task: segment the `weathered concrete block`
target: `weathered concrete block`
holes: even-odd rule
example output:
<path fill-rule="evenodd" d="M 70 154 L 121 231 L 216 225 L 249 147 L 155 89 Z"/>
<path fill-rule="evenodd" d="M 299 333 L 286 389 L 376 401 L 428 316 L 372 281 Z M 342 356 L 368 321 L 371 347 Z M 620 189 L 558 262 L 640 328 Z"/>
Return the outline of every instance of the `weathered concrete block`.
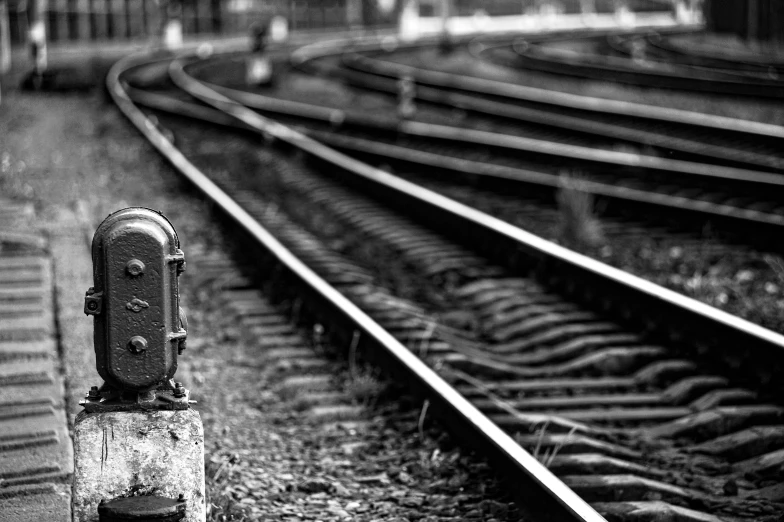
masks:
<path fill-rule="evenodd" d="M 75 465 L 72 497 L 74 522 L 98 522 L 97 507 L 101 500 L 149 494 L 174 498 L 183 493 L 187 501 L 186 522 L 205 522 L 204 440 L 203 427 L 197 411 L 190 409 L 178 411 L 165 411 L 89 413 L 83 412 L 77 416 L 74 428 L 74 445 Z"/>

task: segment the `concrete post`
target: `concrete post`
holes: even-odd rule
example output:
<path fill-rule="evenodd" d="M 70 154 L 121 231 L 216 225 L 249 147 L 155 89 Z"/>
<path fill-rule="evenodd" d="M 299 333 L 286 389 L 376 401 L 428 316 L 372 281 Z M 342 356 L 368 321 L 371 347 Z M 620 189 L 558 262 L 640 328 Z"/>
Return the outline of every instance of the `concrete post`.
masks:
<path fill-rule="evenodd" d="M 403 0 L 404 3 L 400 13 L 399 24 L 399 37 L 403 40 L 407 40 L 408 41 L 418 39 L 420 31 L 419 24 L 419 4 L 418 0 Z"/>
<path fill-rule="evenodd" d="M 162 36 L 163 44 L 164 48 L 173 50 L 181 48 L 183 43 L 182 10 L 182 3 L 178 0 L 167 0 L 162 6 L 163 21 Z"/>
<path fill-rule="evenodd" d="M 614 15 L 616 20 L 616 23 L 622 27 L 633 27 L 636 22 L 636 17 L 634 12 L 630 10 L 627 0 L 615 0 L 615 11 Z"/>
<path fill-rule="evenodd" d="M 185 522 L 204 522 L 206 518 L 204 468 L 204 433 L 198 413 L 192 409 L 176 411 L 157 411 L 81 413 L 76 418 L 74 429 L 74 444 L 75 466 L 73 489 L 73 522 L 95 522 L 101 500 L 108 501 L 120 497 L 151 496 L 177 498 L 183 494 L 186 505 Z"/>
<path fill-rule="evenodd" d="M 189 393 L 182 384 L 173 382 L 178 357 L 186 349 L 187 319 L 179 306 L 178 277 L 185 268 L 185 259 L 176 232 L 167 219 L 157 212 L 142 208 L 128 208 L 112 214 L 100 225 L 94 236 L 92 247 L 94 283 L 85 296 L 84 312 L 94 317 L 94 347 L 97 371 L 105 383 L 91 388 L 81 403 L 84 409 L 76 418 L 74 428 L 74 477 L 72 489 L 72 522 L 98 522 L 102 520 L 145 520 L 205 522 L 204 432 L 198 413 L 190 408 Z"/>
<path fill-rule="evenodd" d="M 270 23 L 269 36 L 270 40 L 275 43 L 280 43 L 285 42 L 288 38 L 289 27 L 288 26 L 288 20 L 282 16 L 278 15 L 273 17 Z"/>

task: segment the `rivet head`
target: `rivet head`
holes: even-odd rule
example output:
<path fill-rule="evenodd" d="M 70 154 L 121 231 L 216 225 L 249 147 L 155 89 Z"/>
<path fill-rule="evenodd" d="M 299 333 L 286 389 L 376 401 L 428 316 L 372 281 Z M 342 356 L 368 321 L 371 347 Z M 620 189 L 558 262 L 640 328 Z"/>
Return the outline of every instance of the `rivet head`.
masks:
<path fill-rule="evenodd" d="M 145 338 L 141 336 L 133 336 L 128 343 L 128 349 L 133 353 L 139 354 L 146 351 L 148 344 Z"/>
<path fill-rule="evenodd" d="M 87 306 L 88 310 L 94 311 L 95 310 L 99 307 L 98 306 L 97 302 L 93 301 L 88 301 Z"/>
<path fill-rule="evenodd" d="M 131 259 L 126 265 L 126 270 L 131 276 L 135 277 L 140 275 L 144 273 L 145 267 L 144 263 L 140 260 L 136 259 Z"/>

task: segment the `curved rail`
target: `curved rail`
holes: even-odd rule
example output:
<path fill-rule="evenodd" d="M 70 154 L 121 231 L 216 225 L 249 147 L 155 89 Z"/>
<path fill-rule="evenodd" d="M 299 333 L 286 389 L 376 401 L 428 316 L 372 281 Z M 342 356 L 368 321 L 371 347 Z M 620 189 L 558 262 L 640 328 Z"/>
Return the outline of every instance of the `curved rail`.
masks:
<path fill-rule="evenodd" d="M 612 100 L 583 98 L 596 101 L 597 107 L 563 105 L 563 93 L 549 91 L 530 96 L 531 88 L 523 87 L 519 97 L 511 93 L 522 86 L 507 84 L 508 89 L 497 89 L 499 82 L 430 71 L 419 74 L 420 69 L 367 56 L 351 54 L 344 58 L 343 69 L 332 68 L 319 73 L 331 74 L 359 87 L 391 93 L 397 90 L 390 80 L 407 76 L 417 81 L 416 97 L 427 103 L 452 107 L 513 124 L 520 122 L 529 128 L 533 124 L 543 129 L 556 129 L 564 136 L 579 136 L 582 141 L 591 142 L 585 137 L 598 137 L 656 147 L 666 153 L 685 154 L 684 160 L 696 156 L 701 162 L 766 170 L 779 173 L 784 169 L 784 158 L 781 153 L 781 127 L 742 120 L 678 111 L 674 111 L 678 118 L 669 118 L 673 110 L 646 106 L 644 111 L 630 103 L 625 109 L 613 107 L 608 111 L 607 102 Z M 306 70 L 319 70 L 314 61 Z M 313 59 L 329 56 L 325 51 Z M 482 86 L 483 81 L 491 84 Z"/>
<path fill-rule="evenodd" d="M 144 58 L 126 58 L 114 65 L 107 76 L 107 85 L 111 95 L 122 111 L 160 153 L 223 212 L 244 229 L 256 242 L 305 287 L 307 293 L 315 296 L 324 311 L 350 330 L 360 330 L 371 340 L 380 353 L 379 358 L 386 361 L 408 380 L 414 381 L 416 388 L 423 391 L 449 425 L 500 462 L 502 469 L 522 484 L 532 486 L 552 499 L 550 508 L 572 520 L 598 522 L 605 520 L 599 514 L 533 457 L 378 324 L 298 259 L 182 154 L 133 103 L 120 80 L 122 72 L 143 62 Z M 254 128 L 312 152 L 332 156 L 333 151 L 284 126 L 265 119 L 189 79 L 177 62 L 172 62 L 172 77 L 195 95 L 202 97 Z M 339 164 L 345 167 L 366 170 L 370 168 L 347 157 L 341 157 Z M 372 168 L 368 173 L 381 178 L 386 174 Z M 521 493 L 524 498 L 531 493 Z"/>
<path fill-rule="evenodd" d="M 750 52 L 745 54 L 731 55 L 720 50 L 713 51 L 694 47 L 687 49 L 673 43 L 671 39 L 665 38 L 658 34 L 654 33 L 647 36 L 647 40 L 649 44 L 674 56 L 678 56 L 682 59 L 691 61 L 695 60 L 718 64 L 723 67 L 729 67 L 744 70 L 748 70 L 768 73 L 772 70 L 779 74 L 784 72 L 784 60 L 769 59 L 764 56 L 754 54 Z"/>
<path fill-rule="evenodd" d="M 181 63 L 173 62 L 170 72 L 176 83 L 207 103 L 241 121 L 243 125 L 301 150 L 341 173 L 347 183 L 364 187 L 392 204 L 407 206 L 414 214 L 425 215 L 440 228 L 478 248 L 486 247 L 499 262 L 517 271 L 528 271 L 534 266 L 561 273 L 570 286 L 593 287 L 601 301 L 610 300 L 620 316 L 630 318 L 632 309 L 637 318 L 650 318 L 651 313 L 656 314 L 656 322 L 671 323 L 705 343 L 711 338 L 719 339 L 722 345 L 741 346 L 753 354 L 755 365 L 764 360 L 773 373 L 780 367 L 784 338 L 778 335 L 675 293 L 562 248 L 484 214 L 337 152 L 285 126 L 261 116 L 193 79 L 185 72 Z M 361 329 L 401 373 L 410 377 L 409 363 L 423 366 L 412 378 L 431 395 L 433 402 L 455 415 L 447 422 L 467 429 L 498 457 L 505 461 L 515 475 L 552 495 L 560 495 L 562 483 L 549 473 L 540 476 L 530 455 L 501 447 L 496 439 L 477 433 L 481 428 L 478 416 L 487 419 L 475 409 L 457 414 L 428 380 L 430 370 L 374 322 L 357 324 L 352 312 L 356 307 L 342 307 L 346 299 L 308 269 L 296 276 L 304 292 L 315 296 L 328 315 L 351 328 Z M 232 211 L 231 217 L 267 249 L 293 274 L 298 267 L 296 259 L 261 227 L 202 174 L 197 171 L 184 174 L 208 194 L 218 194 L 217 203 L 224 211 Z M 133 104 L 113 68 L 112 94 L 125 111 L 136 111 L 134 122 L 145 135 L 157 133 L 162 140 L 155 146 L 165 154 L 173 146 Z M 564 505 L 572 496 L 555 497 L 559 511 L 577 519 L 602 520 L 584 503 Z M 176 165 L 188 160 L 176 152 L 169 159 Z M 215 117 L 223 123 L 229 122 L 225 118 Z"/>
<path fill-rule="evenodd" d="M 601 113 L 673 123 L 720 131 L 731 130 L 760 137 L 777 138 L 784 138 L 784 127 L 752 121 L 683 110 L 573 94 L 509 83 L 502 81 L 430 70 L 382 60 L 375 60 L 374 72 L 391 78 L 410 77 L 419 84 L 485 95 L 572 109 L 592 113 Z M 292 53 L 292 62 L 298 64 L 337 52 L 339 46 L 333 45 L 319 46 L 305 45 Z M 375 50 L 370 45 L 364 49 Z M 354 50 L 363 50 L 362 46 Z"/>
<path fill-rule="evenodd" d="M 696 54 L 691 54 L 666 45 L 662 36 L 656 33 L 637 35 L 630 38 L 608 38 L 607 45 L 614 52 L 628 59 L 638 59 L 651 62 L 665 66 L 675 64 L 679 66 L 692 68 L 698 71 L 731 75 L 741 78 L 772 80 L 776 79 L 778 72 L 774 66 L 769 66 L 749 64 L 727 58 L 723 60 L 718 58 Z"/>
<path fill-rule="evenodd" d="M 776 98 L 784 97 L 784 83 L 759 77 L 746 77 L 722 71 L 701 70 L 693 67 L 652 61 L 645 62 L 645 67 L 632 59 L 594 53 L 545 47 L 534 43 L 519 40 L 512 45 L 518 59 L 513 64 L 521 67 L 556 74 L 668 89 L 716 93 L 721 94 Z"/>
<path fill-rule="evenodd" d="M 280 99 L 203 82 L 208 87 L 248 107 L 268 113 L 326 123 L 337 132 L 322 132 L 306 129 L 302 132 L 340 149 L 422 166 L 440 168 L 461 176 L 480 176 L 511 188 L 513 183 L 530 184 L 558 189 L 561 183 L 557 173 L 476 162 L 465 158 L 460 159 L 389 143 L 377 143 L 354 136 L 343 136 L 339 131 L 344 128 L 359 128 L 366 132 L 387 132 L 390 136 L 399 133 L 418 139 L 458 140 L 468 144 L 484 143 L 495 146 L 511 140 L 511 147 L 530 140 L 442 126 L 367 115 L 305 103 Z M 684 217 L 720 221 L 734 230 L 754 230 L 753 238 L 769 249 L 771 239 L 780 234 L 784 223 L 784 215 L 742 208 L 716 202 L 620 186 L 606 182 L 586 180 L 581 189 L 599 196 L 626 202 L 643 203 L 649 208 L 660 207 L 685 212 Z M 751 172 L 750 181 L 772 182 L 770 186 L 761 192 L 781 186 L 784 182 L 778 175 Z M 720 169 L 695 163 L 694 168 L 680 171 L 687 176 L 701 170 L 712 180 L 712 174 L 718 174 L 717 180 L 726 179 Z M 134 97 L 144 104 L 152 104 L 166 111 L 166 107 L 142 93 L 136 93 Z M 562 145 L 543 143 L 552 154 L 559 154 Z M 199 118 L 204 109 L 191 104 L 190 113 Z M 208 66 L 211 62 L 204 60 L 198 67 Z M 186 109 L 179 102 L 180 110 Z M 596 154 L 589 151 L 589 157 Z M 218 113 L 211 118 L 220 117 Z"/>
<path fill-rule="evenodd" d="M 577 285 L 601 287 L 607 291 L 604 297 L 612 296 L 627 317 L 631 308 L 657 311 L 685 332 L 701 332 L 696 336 L 704 341 L 706 336 L 726 342 L 732 339 L 755 355 L 755 360 L 778 361 L 784 353 L 784 337 L 778 334 L 585 256 L 564 248 L 472 208 L 338 152 L 286 126 L 268 119 L 188 76 L 179 64 L 174 62 L 171 71 L 174 81 L 201 100 L 233 116 L 247 125 L 297 148 L 350 175 L 344 181 L 364 187 L 378 196 L 383 189 L 387 201 L 407 206 L 416 214 L 425 214 L 438 226 L 467 239 L 474 234 L 481 236 L 480 245 L 490 240 L 503 247 L 496 254 L 501 264 L 518 270 L 540 262 L 557 268 Z M 509 252 L 516 252 L 518 258 L 510 260 Z"/>

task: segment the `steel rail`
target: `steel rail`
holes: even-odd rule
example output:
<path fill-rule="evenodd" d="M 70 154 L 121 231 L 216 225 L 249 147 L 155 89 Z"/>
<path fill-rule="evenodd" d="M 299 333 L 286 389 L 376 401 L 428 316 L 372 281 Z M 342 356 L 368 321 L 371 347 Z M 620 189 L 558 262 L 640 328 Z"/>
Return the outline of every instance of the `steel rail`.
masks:
<path fill-rule="evenodd" d="M 587 147 L 499 133 L 416 121 L 400 120 L 396 124 L 397 130 L 411 136 L 502 148 L 519 151 L 567 158 L 609 165 L 644 169 L 682 175 L 755 183 L 774 189 L 784 188 L 784 177 L 777 174 L 738 168 L 713 165 L 610 150 L 599 150 Z M 340 109 L 328 108 L 302 102 L 266 98 L 256 93 L 229 88 L 211 82 L 201 81 L 213 90 L 246 106 L 266 111 L 329 121 L 334 124 L 350 122 L 378 128 L 384 126 L 381 119 L 353 115 Z"/>
<path fill-rule="evenodd" d="M 445 420 L 456 432 L 458 436 L 473 438 L 472 442 L 488 452 L 516 481 L 518 498 L 531 502 L 543 501 L 524 488 L 533 486 L 538 497 L 542 492 L 547 495 L 544 504 L 558 516 L 586 522 L 599 522 L 605 520 L 599 514 L 533 457 L 385 330 L 337 290 L 327 283 L 288 250 L 241 207 L 190 162 L 133 103 L 120 80 L 123 71 L 144 61 L 145 57 L 128 57 L 114 65 L 107 76 L 107 86 L 116 104 L 139 130 L 174 167 L 249 235 L 299 282 L 305 292 L 315 298 L 328 315 L 350 330 L 361 330 L 381 354 L 380 358 L 385 359 L 429 398 L 435 407 L 433 411 Z M 226 99 L 222 107 L 235 117 L 241 115 L 246 124 L 262 128 L 279 139 L 293 144 L 319 146 L 300 134 L 292 131 L 281 125 L 267 121 L 245 109 L 246 115 L 240 110 L 232 114 L 232 108 L 242 108 Z M 176 62 L 172 62 L 173 78 L 191 86 L 195 95 L 211 94 L 184 75 L 181 68 Z M 347 159 L 349 165 L 360 163 Z"/>
<path fill-rule="evenodd" d="M 514 260 L 508 260 L 510 250 L 509 246 L 516 242 L 519 250 L 520 257 L 536 258 L 537 245 L 522 245 L 516 236 L 509 230 L 501 232 L 483 228 L 479 230 L 479 226 L 474 230 L 470 230 L 472 225 L 480 225 L 477 219 L 481 213 L 471 216 L 467 219 L 461 219 L 461 213 L 468 208 L 458 204 L 452 209 L 448 204 L 449 200 L 445 198 L 438 200 L 445 205 L 442 209 L 434 208 L 428 201 L 428 191 L 420 191 L 415 195 L 401 193 L 405 183 L 401 184 L 394 177 L 367 166 L 360 168 L 363 163 L 352 161 L 341 161 L 340 155 L 330 151 L 327 147 L 320 147 L 312 148 L 313 143 L 306 139 L 299 139 L 297 133 L 257 115 L 253 116 L 253 112 L 227 100 L 218 98 L 209 104 L 222 109 L 229 109 L 228 113 L 241 118 L 246 126 L 256 122 L 253 126 L 257 132 L 261 132 L 288 144 L 302 149 L 315 158 L 317 158 L 334 170 L 336 166 L 341 175 L 350 183 L 357 180 L 351 178 L 362 178 L 366 181 L 365 186 L 382 185 L 382 189 L 397 185 L 397 196 L 383 196 L 391 200 L 412 207 L 414 211 L 423 214 L 430 214 L 446 228 L 451 228 L 453 235 L 460 234 L 503 236 L 507 235 L 507 239 L 515 239 L 501 249 L 507 265 L 520 269 L 525 266 L 530 267 L 531 263 L 518 263 Z M 766 340 L 754 339 L 754 332 L 746 332 L 747 336 L 742 335 L 729 339 L 721 339 L 723 344 L 731 344 L 737 341 L 751 341 L 751 345 L 739 345 L 757 354 L 759 349 L 766 349 L 762 345 Z M 777 338 L 766 339 L 776 360 L 780 362 L 782 342 L 781 336 Z M 568 272 L 568 265 L 560 259 L 554 259 L 540 263 L 552 265 L 556 270 L 560 267 L 566 267 Z M 335 314 L 342 317 L 344 321 L 349 321 L 342 310 L 334 310 Z M 319 291 L 311 292 L 322 299 L 326 299 Z M 214 98 L 213 94 L 205 91 L 201 91 L 203 95 Z M 676 322 L 679 327 L 683 324 L 684 318 Z M 585 272 L 572 271 L 569 275 L 580 274 Z M 613 291 L 609 291 L 613 299 L 618 298 Z M 475 245 L 480 244 L 478 240 L 471 238 Z M 577 280 L 574 284 L 580 286 L 581 282 Z M 376 187 L 375 193 L 380 192 L 380 188 Z M 368 337 L 372 335 L 364 329 Z M 180 69 L 186 81 L 185 73 Z M 378 176 L 382 179 L 371 179 Z M 151 130 L 156 130 L 154 124 Z M 203 101 L 209 101 L 205 97 Z M 537 264 L 535 258 L 533 264 Z M 499 451 L 496 446 L 495 452 Z M 436 398 L 434 402 L 438 403 Z M 227 122 L 224 118 L 222 121 Z M 600 289 L 600 293 L 604 290 Z"/>
<path fill-rule="evenodd" d="M 319 158 L 329 168 L 334 170 L 337 165 L 342 180 L 351 183 L 362 179 L 366 180 L 365 186 L 372 189 L 373 185 L 382 184 L 384 189 L 397 185 L 397 194 L 390 196 L 388 190 L 384 190 L 384 198 L 411 208 L 415 213 L 426 214 L 442 224 L 444 228 L 451 229 L 452 235 L 468 236 L 475 246 L 481 243 L 479 236 L 490 236 L 503 242 L 505 234 L 507 239 L 516 239 L 511 232 L 515 228 L 510 226 L 507 234 L 477 226 L 471 231 L 472 225 L 479 225 L 476 219 L 461 219 L 467 207 L 457 204 L 454 209 L 446 208 L 435 208 L 429 204 L 425 205 L 429 191 L 419 190 L 417 195 L 404 195 L 401 190 L 407 183 L 365 165 L 364 168 L 351 170 L 350 167 L 362 166 L 362 163 L 353 161 L 349 158 L 344 158 L 347 162 L 339 161 L 341 156 L 322 146 L 313 151 L 307 139 L 301 139 L 291 132 L 278 133 L 286 127 L 265 119 L 242 107 L 227 100 L 218 98 L 211 103 L 215 107 L 229 109 L 229 113 L 234 113 L 235 117 L 241 116 L 246 125 L 256 122 L 257 130 L 290 145 L 301 148 L 307 145 L 306 152 L 315 158 Z M 537 245 L 523 245 L 518 241 L 508 241 L 508 244 L 501 245 L 500 252 L 492 253 L 496 258 L 503 257 L 504 264 L 519 270 L 526 270 L 537 263 Z M 736 332 L 739 336 L 721 339 L 722 344 L 744 343 L 749 340 L 750 344 L 739 344 L 748 350 L 754 355 L 767 348 L 761 345 L 766 341 L 758 339 L 755 342 L 753 333 L 745 336 Z M 579 286 L 585 286 L 579 276 L 587 274 L 586 278 L 590 279 L 590 270 L 569 272 L 568 264 L 559 259 L 545 260 L 539 265 L 551 265 L 544 268 L 556 270 L 565 269 L 566 277 L 577 275 L 573 284 Z M 780 363 L 781 338 L 779 337 L 768 339 L 773 358 Z M 607 288 L 607 296 L 619 301 L 623 301 L 623 296 L 619 296 L 616 288 L 610 283 L 610 288 L 594 286 L 594 292 L 602 293 Z M 645 296 L 638 294 L 625 302 L 616 302 L 616 305 L 634 307 L 633 298 L 640 298 L 645 300 Z M 518 249 L 518 258 L 527 257 L 527 261 L 509 259 L 511 250 L 515 249 L 515 242 Z M 676 327 L 681 327 L 693 317 L 681 318 L 675 322 Z M 656 319 L 665 321 L 671 317 L 666 314 L 660 315 Z M 441 202 L 448 206 L 448 198 L 440 198 Z M 375 175 L 381 175 L 381 180 L 369 179 Z M 201 92 L 205 95 L 214 98 L 213 93 Z M 717 337 L 725 332 L 720 326 Z M 475 218 L 482 214 L 474 211 L 476 215 L 468 217 Z M 376 186 L 376 192 L 379 196 L 380 188 Z M 713 310 L 704 305 L 705 309 Z M 702 334 L 708 334 L 705 329 Z M 690 301 L 687 297 L 682 299 Z"/>
<path fill-rule="evenodd" d="M 263 117 L 254 111 L 224 96 L 186 74 L 181 63 L 173 62 L 171 70 L 173 80 L 196 97 L 269 135 L 301 150 L 332 168 L 337 168 L 344 173 L 343 182 L 357 185 L 393 206 L 404 206 L 408 212 L 431 223 L 451 237 L 457 236 L 462 242 L 469 242 L 495 261 L 516 271 L 546 268 L 560 274 L 572 289 L 582 286 L 602 289 L 602 298 L 612 297 L 617 313 L 628 322 L 636 318 L 647 323 L 654 316 L 660 324 L 666 324 L 693 338 L 702 350 L 716 344 L 743 346 L 754 363 L 745 369 L 759 382 L 760 362 L 764 369 L 781 367 L 784 362 L 784 336 L 602 263 L 554 244 L 477 210 L 345 155 L 279 123 Z M 776 379 L 770 373 L 765 379 Z"/>
<path fill-rule="evenodd" d="M 710 218 L 719 221 L 733 229 L 753 229 L 762 244 L 766 244 L 780 233 L 784 224 L 784 216 L 744 209 L 715 203 L 618 186 L 587 180 L 581 186 L 584 191 L 603 197 L 630 202 L 642 203 L 650 207 L 662 207 L 682 212 L 689 217 Z M 302 132 L 342 150 L 348 150 L 405 162 L 443 169 L 466 176 L 473 176 L 556 188 L 560 186 L 558 176 L 548 173 L 458 159 L 389 144 L 379 144 L 358 138 L 302 130 Z M 380 129 L 389 132 L 402 132 L 417 136 L 434 137 L 430 134 L 413 132 L 409 123 L 395 118 L 378 118 L 296 101 L 283 100 L 255 93 L 228 88 L 205 82 L 210 88 L 246 106 L 269 113 L 279 114 L 324 122 L 334 126 L 354 126 L 374 130 Z M 198 118 L 205 109 L 196 105 L 189 109 L 178 103 L 179 110 L 188 112 L 189 116 Z M 158 103 L 154 100 L 146 100 L 144 94 L 135 94 L 143 104 L 151 103 L 164 110 L 167 103 Z M 763 175 L 783 184 L 784 179 L 770 175 Z M 203 66 L 208 61 L 203 61 L 193 69 Z M 221 118 L 217 112 L 211 118 Z M 435 136 L 443 139 L 442 133 Z"/>
<path fill-rule="evenodd" d="M 763 137 L 784 138 L 784 127 L 776 125 L 683 110 L 579 95 L 514 84 L 490 79 L 422 69 L 417 67 L 380 60 L 375 60 L 374 68 L 376 73 L 392 78 L 410 76 L 418 83 L 436 87 L 476 93 L 585 111 L 618 115 L 682 124 L 696 127 L 724 131 L 729 130 Z M 318 47 L 311 45 L 305 45 L 292 53 L 292 63 L 298 64 L 335 53 L 335 47 Z"/>
<path fill-rule="evenodd" d="M 770 76 L 771 71 L 777 72 L 774 67 L 756 66 L 728 60 L 719 60 L 676 52 L 663 46 L 650 34 L 639 34 L 630 38 L 616 37 L 608 37 L 606 44 L 611 51 L 620 55 L 627 59 L 634 59 L 637 52 L 634 48 L 635 44 L 643 50 L 638 55 L 642 60 L 666 66 L 671 65 L 693 69 L 699 72 L 718 73 L 741 78 L 761 79 L 770 81 L 776 79 Z M 660 38 L 660 34 L 655 36 Z"/>
<path fill-rule="evenodd" d="M 433 168 L 467 178 L 478 177 L 513 183 L 546 187 L 555 190 L 561 187 L 562 182 L 557 175 L 525 169 L 482 163 L 370 140 L 303 128 L 297 130 L 338 150 L 426 168 Z M 587 180 L 581 180 L 580 190 L 610 200 L 643 205 L 652 210 L 668 209 L 686 217 L 711 219 L 726 224 L 734 230 L 754 230 L 754 239 L 758 239 L 769 248 L 769 240 L 780 234 L 784 225 L 784 216 L 771 214 L 676 196 Z M 128 87 L 127 92 L 133 101 L 149 108 L 199 120 L 214 124 L 259 133 L 257 130 L 218 110 L 159 94 Z M 295 102 L 294 110 L 288 110 L 286 100 L 279 103 L 273 102 L 274 110 L 268 111 L 290 115 L 296 115 L 336 125 L 352 122 L 351 116 L 343 116 L 342 111 L 315 106 L 314 112 L 308 115 L 306 108 Z"/>
<path fill-rule="evenodd" d="M 695 48 L 687 50 L 683 48 L 673 44 L 669 41 L 660 37 L 660 35 L 653 33 L 646 36 L 647 41 L 656 48 L 661 49 L 669 53 L 689 58 L 705 59 L 725 64 L 728 66 L 749 67 L 755 70 L 761 71 L 773 68 L 778 71 L 784 70 L 784 61 L 780 60 L 767 60 L 763 57 L 750 54 L 743 56 L 733 56 L 721 51 L 712 52 L 708 50 Z"/>
<path fill-rule="evenodd" d="M 743 78 L 737 75 L 723 72 L 701 72 L 687 66 L 671 65 L 672 68 L 680 68 L 680 71 L 657 68 L 642 69 L 632 59 L 560 49 L 547 49 L 537 44 L 519 40 L 512 45 L 517 57 L 516 64 L 524 68 L 544 71 L 549 73 L 669 89 L 749 96 L 759 96 L 777 99 L 784 96 L 784 83 L 758 78 Z"/>
<path fill-rule="evenodd" d="M 741 160 L 733 149 L 728 150 L 720 144 L 708 143 L 681 137 L 675 137 L 669 134 L 641 129 L 600 121 L 595 118 L 558 113 L 544 108 L 526 107 L 516 104 L 498 101 L 458 92 L 454 92 L 432 87 L 418 86 L 416 90 L 416 98 L 425 102 L 473 112 L 479 115 L 510 121 L 538 124 L 548 128 L 562 129 L 570 133 L 604 137 L 624 142 L 631 142 L 686 154 L 717 162 L 722 160 L 734 164 L 752 165 L 757 168 L 762 167 L 778 171 L 784 170 L 784 159 L 748 151 L 743 151 Z M 353 54 L 343 54 L 343 63 L 352 70 L 341 70 L 333 73 L 349 83 L 367 89 L 375 90 L 389 94 L 397 94 L 397 86 L 390 78 L 378 76 L 351 66 L 368 58 Z"/>
<path fill-rule="evenodd" d="M 426 102 L 460 109 L 512 122 L 522 121 L 524 125 L 534 123 L 575 135 L 595 136 L 652 146 L 701 158 L 710 158 L 707 163 L 724 164 L 780 173 L 784 167 L 784 159 L 780 154 L 780 137 L 749 133 L 737 126 L 707 127 L 682 122 L 666 121 L 667 128 L 661 128 L 663 120 L 655 120 L 603 111 L 576 109 L 556 104 L 546 104 L 522 98 L 511 98 L 480 90 L 469 90 L 462 85 L 466 77 L 456 77 L 454 82 L 438 86 L 432 83 L 417 83 L 416 97 Z M 327 72 L 359 87 L 388 93 L 396 92 L 395 75 L 390 75 L 386 69 L 390 64 L 380 60 L 354 54 L 355 59 L 347 60 L 344 56 L 344 68 Z M 311 72 L 319 67 L 314 61 L 300 67 Z M 748 124 L 748 120 L 738 120 L 742 126 Z M 763 150 L 757 150 L 762 139 Z"/>

